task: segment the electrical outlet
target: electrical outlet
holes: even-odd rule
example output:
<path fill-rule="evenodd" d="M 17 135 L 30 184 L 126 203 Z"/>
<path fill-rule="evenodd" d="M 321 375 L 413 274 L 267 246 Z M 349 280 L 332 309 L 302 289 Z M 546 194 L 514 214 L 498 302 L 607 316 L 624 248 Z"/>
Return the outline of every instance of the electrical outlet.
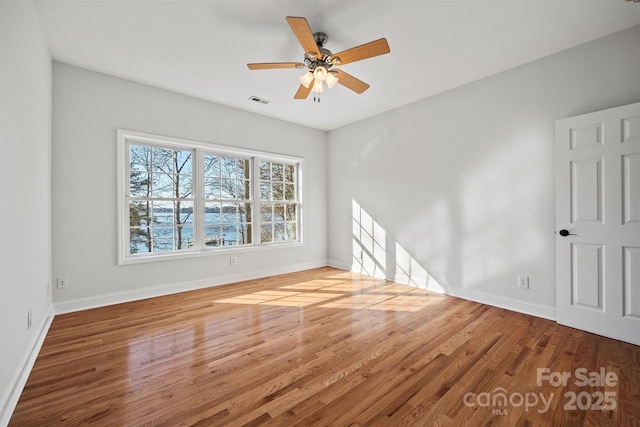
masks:
<path fill-rule="evenodd" d="M 31 328 L 32 324 L 32 311 L 33 310 L 29 309 L 27 311 L 27 328 L 28 330 Z"/>
<path fill-rule="evenodd" d="M 529 277 L 527 276 L 518 276 L 518 287 L 524 289 L 529 289 Z"/>
<path fill-rule="evenodd" d="M 57 288 L 60 289 L 66 289 L 68 286 L 68 278 L 64 277 L 66 278 L 58 278 L 57 281 Z"/>
<path fill-rule="evenodd" d="M 230 258 L 230 265 L 232 266 L 237 264 L 237 258 L 238 257 L 232 256 Z"/>

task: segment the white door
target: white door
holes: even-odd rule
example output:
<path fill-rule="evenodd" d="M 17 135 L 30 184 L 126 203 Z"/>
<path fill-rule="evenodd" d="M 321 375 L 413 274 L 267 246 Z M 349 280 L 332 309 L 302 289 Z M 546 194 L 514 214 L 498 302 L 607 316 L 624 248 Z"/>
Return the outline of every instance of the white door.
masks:
<path fill-rule="evenodd" d="M 592 332 L 597 334 L 640 345 L 640 103 L 628 105 L 556 121 L 556 297 L 558 323 Z"/>

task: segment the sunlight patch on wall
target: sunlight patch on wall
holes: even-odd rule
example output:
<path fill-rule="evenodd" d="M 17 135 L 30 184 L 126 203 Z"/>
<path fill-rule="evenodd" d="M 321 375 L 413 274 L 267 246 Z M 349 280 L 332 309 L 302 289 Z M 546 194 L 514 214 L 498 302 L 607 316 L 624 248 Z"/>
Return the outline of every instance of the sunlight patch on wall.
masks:
<path fill-rule="evenodd" d="M 424 289 L 428 289 L 434 291 L 444 293 L 446 289 L 426 271 L 400 244 L 396 243 L 395 253 L 396 261 L 395 277 L 394 281 Z"/>
<path fill-rule="evenodd" d="M 354 200 L 352 203 L 352 221 L 353 243 L 353 256 L 352 271 L 361 273 L 380 278 L 386 278 L 386 233 L 383 227 L 377 222 Z"/>
<path fill-rule="evenodd" d="M 397 242 L 391 241 L 386 230 L 356 201 L 352 199 L 353 247 L 353 254 L 352 271 L 375 277 L 383 278 L 422 289 L 428 289 L 438 292 L 445 292 L 445 288 L 428 273 L 426 269 Z M 438 236 L 442 240 L 444 236 Z"/>

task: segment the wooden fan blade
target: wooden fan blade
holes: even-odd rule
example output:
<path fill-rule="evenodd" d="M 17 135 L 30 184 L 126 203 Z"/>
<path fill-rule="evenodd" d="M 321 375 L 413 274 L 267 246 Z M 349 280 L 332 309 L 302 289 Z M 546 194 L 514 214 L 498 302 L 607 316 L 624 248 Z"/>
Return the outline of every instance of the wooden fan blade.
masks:
<path fill-rule="evenodd" d="M 360 94 L 367 90 L 371 86 L 366 83 L 360 80 L 341 70 L 331 70 L 337 73 L 338 83 L 346 87 L 359 94 Z"/>
<path fill-rule="evenodd" d="M 300 86 L 294 97 L 294 99 L 306 99 L 311 91 L 313 86 L 312 87 L 311 83 L 307 89 L 304 85 L 300 85 Z"/>
<path fill-rule="evenodd" d="M 390 49 L 386 39 L 382 38 L 332 55 L 333 58 L 339 58 L 339 62 L 336 62 L 336 65 L 341 65 L 389 53 Z"/>
<path fill-rule="evenodd" d="M 321 52 L 320 51 L 315 41 L 315 39 L 308 23 L 306 19 L 302 17 L 297 17 L 288 16 L 286 19 L 298 40 L 301 45 L 306 53 L 313 52 L 317 54 Z"/>
<path fill-rule="evenodd" d="M 275 63 L 251 63 L 247 65 L 250 70 L 271 69 L 294 68 L 304 68 L 304 64 L 297 62 L 277 62 Z"/>

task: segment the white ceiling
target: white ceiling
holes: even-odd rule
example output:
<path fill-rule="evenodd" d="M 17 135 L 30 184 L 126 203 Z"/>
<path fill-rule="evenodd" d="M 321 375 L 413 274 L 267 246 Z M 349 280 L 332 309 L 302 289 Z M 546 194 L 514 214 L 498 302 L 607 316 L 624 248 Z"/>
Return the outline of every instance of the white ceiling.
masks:
<path fill-rule="evenodd" d="M 323 130 L 330 130 L 447 90 L 635 25 L 640 24 L 640 4 L 617 0 L 221 0 L 34 0 L 54 60 L 171 90 L 240 109 Z M 340 67 L 345 71 L 370 84 L 371 88 L 360 96 L 340 85 L 322 94 L 320 102 L 293 100 L 302 70 L 290 69 L 249 71 L 246 64 L 250 62 L 278 62 L 303 61 L 303 51 L 284 18 L 289 15 L 306 17 L 313 31 L 326 31 L 330 37 L 325 47 L 336 52 L 383 37 L 387 38 L 392 53 Z M 266 105 L 247 100 L 252 94 L 270 100 Z"/>

